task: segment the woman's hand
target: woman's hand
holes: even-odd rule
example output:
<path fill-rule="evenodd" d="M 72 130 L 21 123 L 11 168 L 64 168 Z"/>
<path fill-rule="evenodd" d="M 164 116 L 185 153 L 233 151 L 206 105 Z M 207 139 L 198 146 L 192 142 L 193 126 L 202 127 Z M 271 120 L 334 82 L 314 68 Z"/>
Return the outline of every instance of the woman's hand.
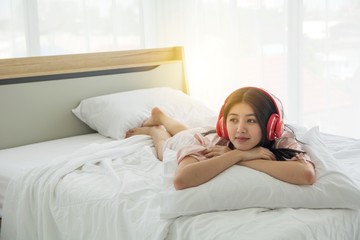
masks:
<path fill-rule="evenodd" d="M 242 161 L 247 161 L 259 159 L 266 160 L 275 160 L 275 156 L 269 149 L 262 147 L 255 147 L 255 148 L 245 151 L 237 150 L 240 151 L 242 155 L 242 159 L 238 164 Z"/>
<path fill-rule="evenodd" d="M 207 149 L 203 151 L 204 155 L 208 158 L 215 157 L 215 156 L 219 156 L 227 152 L 231 151 L 231 149 L 229 147 L 225 146 L 221 146 L 215 145 L 217 146 L 207 148 Z"/>
<path fill-rule="evenodd" d="M 256 147 L 250 150 L 244 151 L 239 150 L 242 156 L 242 161 L 245 161 L 257 159 L 271 160 L 275 160 L 275 156 L 274 155 L 271 151 L 266 148 L 260 147 Z M 210 158 L 223 155 L 223 154 L 232 150 L 229 147 L 225 146 L 216 146 L 208 148 L 207 149 L 203 151 L 204 155 L 208 158 Z"/>

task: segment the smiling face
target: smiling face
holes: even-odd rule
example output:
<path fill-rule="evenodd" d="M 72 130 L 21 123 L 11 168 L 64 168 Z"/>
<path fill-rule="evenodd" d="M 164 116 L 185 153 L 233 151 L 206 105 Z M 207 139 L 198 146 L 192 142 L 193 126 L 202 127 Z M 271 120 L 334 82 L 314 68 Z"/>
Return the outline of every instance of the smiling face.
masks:
<path fill-rule="evenodd" d="M 254 111 L 249 104 L 245 103 L 246 102 L 242 102 L 236 104 L 231 107 L 226 119 L 226 123 L 229 139 L 237 150 L 249 150 L 253 148 L 259 144 L 262 138 L 262 133 L 260 125 L 255 115 Z"/>

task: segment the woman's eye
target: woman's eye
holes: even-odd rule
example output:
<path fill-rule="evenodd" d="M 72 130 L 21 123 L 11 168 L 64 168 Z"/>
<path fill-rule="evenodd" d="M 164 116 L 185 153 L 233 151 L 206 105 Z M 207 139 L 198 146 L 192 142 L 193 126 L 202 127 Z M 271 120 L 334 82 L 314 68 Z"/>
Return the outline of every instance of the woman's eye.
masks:
<path fill-rule="evenodd" d="M 232 118 L 228 120 L 232 123 L 237 123 L 238 121 L 238 119 Z"/>
<path fill-rule="evenodd" d="M 257 120 L 255 119 L 249 119 L 248 122 L 251 123 L 257 123 Z"/>

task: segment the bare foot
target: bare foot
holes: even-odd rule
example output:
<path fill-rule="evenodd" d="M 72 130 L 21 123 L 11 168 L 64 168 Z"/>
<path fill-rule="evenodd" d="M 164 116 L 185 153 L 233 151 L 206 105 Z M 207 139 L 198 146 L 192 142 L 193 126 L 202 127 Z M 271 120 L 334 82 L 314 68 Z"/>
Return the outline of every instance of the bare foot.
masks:
<path fill-rule="evenodd" d="M 143 126 L 145 127 L 134 128 L 127 131 L 125 137 L 126 138 L 137 135 L 147 135 L 152 136 L 154 132 L 158 131 L 162 131 L 166 132 L 166 129 L 162 126 L 154 126 L 148 127 L 150 126 Z"/>
<path fill-rule="evenodd" d="M 150 135 L 150 127 L 141 127 L 137 128 L 134 128 L 127 131 L 125 137 L 126 138 L 136 135 Z"/>
<path fill-rule="evenodd" d="M 164 114 L 158 107 L 154 107 L 151 112 L 151 115 L 148 119 L 144 121 L 143 125 L 144 127 L 157 126 L 162 125 L 161 119 L 164 115 Z"/>

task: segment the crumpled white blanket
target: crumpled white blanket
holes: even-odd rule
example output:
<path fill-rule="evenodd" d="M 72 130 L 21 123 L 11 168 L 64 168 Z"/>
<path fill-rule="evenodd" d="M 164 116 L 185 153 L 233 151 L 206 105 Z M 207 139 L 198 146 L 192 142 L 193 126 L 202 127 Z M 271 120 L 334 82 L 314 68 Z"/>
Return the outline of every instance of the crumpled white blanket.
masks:
<path fill-rule="evenodd" d="M 163 165 L 156 158 L 153 152 L 151 139 L 146 136 L 136 136 L 128 139 L 100 144 L 92 144 L 70 155 L 62 157 L 52 163 L 33 170 L 25 175 L 10 182 L 6 195 L 1 235 L 3 240 L 43 240 L 72 239 L 76 240 L 107 239 L 162 239 L 166 237 L 169 221 L 160 219 L 158 193 L 162 188 Z"/>

